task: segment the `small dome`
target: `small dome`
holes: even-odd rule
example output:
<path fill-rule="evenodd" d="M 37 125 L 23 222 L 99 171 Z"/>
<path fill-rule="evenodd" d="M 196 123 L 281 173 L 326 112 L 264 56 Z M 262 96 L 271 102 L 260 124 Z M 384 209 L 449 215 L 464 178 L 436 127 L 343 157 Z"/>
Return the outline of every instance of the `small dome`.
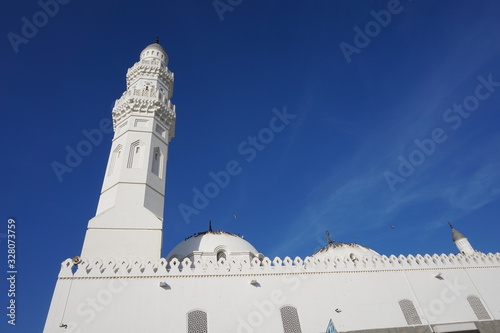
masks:
<path fill-rule="evenodd" d="M 360 259 L 366 256 L 371 257 L 375 255 L 380 256 L 377 252 L 371 249 L 355 243 L 331 243 L 314 253 L 312 257 L 323 257 L 327 256 L 332 257 L 338 257 L 343 258 L 347 257 L 351 259 L 355 258 Z"/>
<path fill-rule="evenodd" d="M 222 231 L 208 231 L 195 234 L 187 238 L 176 246 L 167 256 L 167 260 L 170 260 L 175 257 L 180 260 L 184 259 L 186 257 L 194 257 L 195 255 L 208 256 L 213 255 L 217 256 L 222 253 L 234 256 L 235 255 L 241 255 L 250 257 L 254 257 L 259 255 L 258 251 L 248 242 L 238 235 L 229 233 Z"/>
<path fill-rule="evenodd" d="M 167 54 L 161 45 L 157 43 L 154 43 L 149 45 L 141 52 L 140 57 L 141 60 L 155 59 L 160 60 L 166 67 L 168 64 L 168 56 Z"/>

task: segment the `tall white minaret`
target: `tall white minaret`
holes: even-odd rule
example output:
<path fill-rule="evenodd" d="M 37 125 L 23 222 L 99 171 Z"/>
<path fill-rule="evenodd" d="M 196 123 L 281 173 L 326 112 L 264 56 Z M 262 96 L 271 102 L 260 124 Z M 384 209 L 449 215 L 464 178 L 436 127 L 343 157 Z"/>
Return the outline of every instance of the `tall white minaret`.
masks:
<path fill-rule="evenodd" d="M 451 222 L 448 222 L 449 225 L 452 231 L 452 238 L 460 253 L 467 254 L 473 254 L 476 252 L 473 248 L 468 240 L 463 234 L 458 231 L 452 226 Z"/>
<path fill-rule="evenodd" d="M 139 61 L 126 74 L 127 88 L 120 99 L 116 101 L 112 112 L 114 131 L 111 150 L 95 217 L 89 221 L 81 256 L 85 258 L 113 258 L 117 260 L 125 258 L 159 259 L 161 254 L 162 231 L 168 144 L 174 135 L 175 123 L 175 106 L 170 102 L 173 92 L 174 74 L 167 69 L 168 56 L 157 42 L 148 46 L 141 52 Z"/>

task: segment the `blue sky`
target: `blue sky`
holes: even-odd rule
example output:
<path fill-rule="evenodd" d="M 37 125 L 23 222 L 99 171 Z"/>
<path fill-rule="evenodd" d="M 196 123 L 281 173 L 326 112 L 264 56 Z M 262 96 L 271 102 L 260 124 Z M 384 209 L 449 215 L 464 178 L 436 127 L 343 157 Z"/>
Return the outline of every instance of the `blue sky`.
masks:
<path fill-rule="evenodd" d="M 169 69 L 175 73 L 174 103 L 177 107 L 177 128 L 168 156 L 163 255 L 192 233 L 206 230 L 211 219 L 214 228 L 241 234 L 266 256 L 308 256 L 325 244 L 326 229 L 335 241 L 360 243 L 383 254 L 456 253 L 446 221 L 451 220 L 478 251 L 497 252 L 500 208 L 500 133 L 498 129 L 500 117 L 500 3 L 493 1 L 268 1 L 233 1 L 234 6 L 221 8 L 227 1 L 218 1 L 219 13 L 211 1 L 61 1 L 57 10 L 52 5 L 52 15 L 36 14 L 44 9 L 37 1 L 12 2 L 0 14 L 2 33 L 2 104 L 0 118 L 2 143 L 0 240 L 2 273 L 5 277 L 7 218 L 15 218 L 17 226 L 18 320 L 14 328 L 2 320 L 0 326 L 14 332 L 41 332 L 61 262 L 80 253 L 88 220 L 94 216 L 113 134 L 105 133 L 102 142 L 92 147 L 92 152 L 59 181 L 52 167 L 53 161 L 64 163 L 68 147 L 74 150 L 85 137 L 82 131 L 98 128 L 100 121 L 110 119 L 112 105 L 125 89 L 125 72 L 138 60 L 140 52 L 158 36 L 170 58 Z M 185 220 L 178 205 L 193 205 L 194 189 L 202 190 L 212 180 L 209 174 L 224 171 L 229 161 L 236 161 L 242 169 L 206 206 Z M 282 130 L 268 134 L 273 116 L 285 112 L 290 115 Z M 262 141 L 250 160 L 250 137 L 260 137 Z M 7 306 L 6 286 L 1 283 L 0 304 Z M 37 32 L 22 27 L 38 19 Z"/>

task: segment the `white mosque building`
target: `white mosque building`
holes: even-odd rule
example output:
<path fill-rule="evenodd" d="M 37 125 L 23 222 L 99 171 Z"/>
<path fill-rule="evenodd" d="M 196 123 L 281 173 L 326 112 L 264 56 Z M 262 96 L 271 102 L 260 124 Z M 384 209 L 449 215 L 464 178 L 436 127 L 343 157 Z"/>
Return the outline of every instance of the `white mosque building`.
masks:
<path fill-rule="evenodd" d="M 500 253 L 487 254 L 476 251 L 462 234 L 452 227 L 452 236 L 459 254 L 433 254 L 401 256 L 382 255 L 359 244 L 332 242 L 307 258 L 267 258 L 240 236 L 222 231 L 207 230 L 182 240 L 164 259 L 161 255 L 164 199 L 168 146 L 175 129 L 175 107 L 170 101 L 173 91 L 174 75 L 168 68 L 168 55 L 157 42 L 146 47 L 140 54 L 140 60 L 126 73 L 127 89 L 116 103 L 112 112 L 115 132 L 96 215 L 89 221 L 81 256 L 65 260 L 62 264 L 44 329 L 45 333 L 292 333 L 354 332 L 361 333 L 500 332 Z"/>

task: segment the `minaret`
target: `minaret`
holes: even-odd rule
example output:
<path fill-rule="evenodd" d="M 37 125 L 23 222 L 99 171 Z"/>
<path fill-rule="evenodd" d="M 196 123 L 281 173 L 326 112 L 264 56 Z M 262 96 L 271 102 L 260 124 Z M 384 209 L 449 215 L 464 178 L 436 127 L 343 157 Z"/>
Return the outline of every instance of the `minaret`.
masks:
<path fill-rule="evenodd" d="M 451 222 L 448 222 L 449 225 L 452 231 L 452 238 L 460 253 L 465 254 L 473 254 L 476 252 L 475 251 L 471 245 L 466 237 L 452 226 Z"/>
<path fill-rule="evenodd" d="M 126 74 L 127 89 L 120 99 L 116 101 L 112 112 L 114 131 L 114 136 L 97 209 L 96 216 L 89 221 L 81 256 L 85 258 L 113 258 L 117 260 L 124 258 L 159 259 L 161 254 L 162 231 L 168 144 L 174 135 L 175 123 L 175 106 L 170 102 L 173 92 L 174 74 L 167 69 L 168 56 L 157 40 L 141 52 L 139 61 Z"/>

